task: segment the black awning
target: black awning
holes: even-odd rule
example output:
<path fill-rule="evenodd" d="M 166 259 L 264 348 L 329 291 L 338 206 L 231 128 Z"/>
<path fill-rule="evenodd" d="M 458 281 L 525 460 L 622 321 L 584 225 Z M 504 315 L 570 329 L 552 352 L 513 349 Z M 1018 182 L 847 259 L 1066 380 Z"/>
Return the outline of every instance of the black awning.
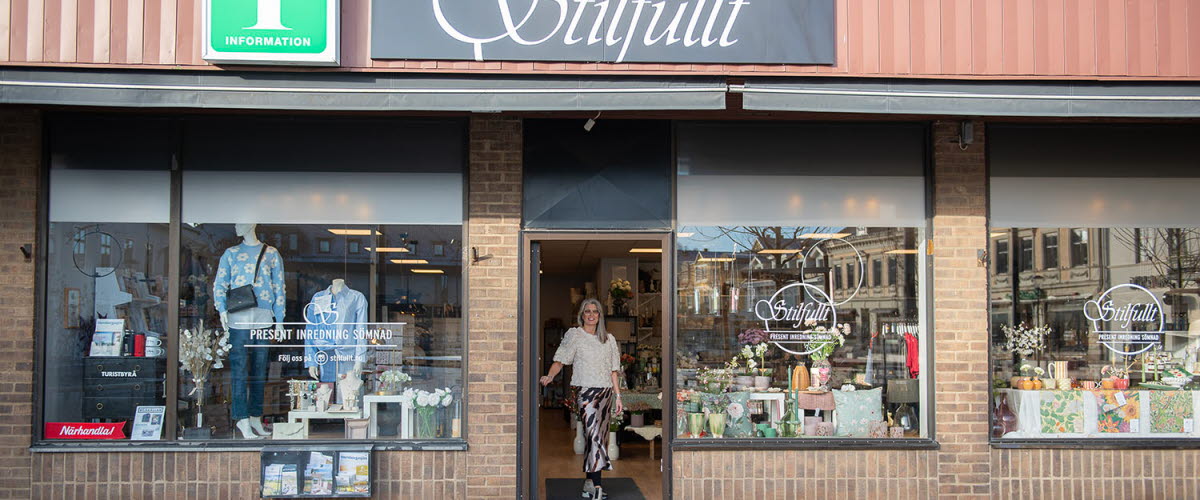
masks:
<path fill-rule="evenodd" d="M 730 91 L 744 93 L 743 108 L 749 110 L 761 110 L 846 113 L 989 116 L 1200 118 L 1200 83 L 1190 82 L 1078 82 L 964 81 L 897 79 L 771 78 L 749 78 L 744 85 L 732 87 Z"/>
<path fill-rule="evenodd" d="M 727 87 L 722 77 L 631 77 L 573 76 L 445 75 L 429 76 L 387 73 L 90 70 L 9 68 L 0 70 L 0 103 L 151 108 L 265 109 L 353 111 L 468 111 L 472 112 L 602 110 L 671 110 L 724 109 Z"/>

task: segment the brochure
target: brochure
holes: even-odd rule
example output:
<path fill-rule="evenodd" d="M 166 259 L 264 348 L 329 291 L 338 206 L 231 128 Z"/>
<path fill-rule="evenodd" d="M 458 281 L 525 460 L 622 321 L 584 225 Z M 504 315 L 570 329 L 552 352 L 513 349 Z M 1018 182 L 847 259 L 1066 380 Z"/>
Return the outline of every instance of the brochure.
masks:
<path fill-rule="evenodd" d="M 91 356 L 120 356 L 122 344 L 124 340 L 124 319 L 116 318 L 118 319 L 97 319 L 89 354 Z"/>
<path fill-rule="evenodd" d="M 165 416 L 165 406 L 137 406 L 132 428 L 131 440 L 160 440 Z"/>
<path fill-rule="evenodd" d="M 369 452 L 340 452 L 337 479 L 337 493 L 370 493 Z"/>

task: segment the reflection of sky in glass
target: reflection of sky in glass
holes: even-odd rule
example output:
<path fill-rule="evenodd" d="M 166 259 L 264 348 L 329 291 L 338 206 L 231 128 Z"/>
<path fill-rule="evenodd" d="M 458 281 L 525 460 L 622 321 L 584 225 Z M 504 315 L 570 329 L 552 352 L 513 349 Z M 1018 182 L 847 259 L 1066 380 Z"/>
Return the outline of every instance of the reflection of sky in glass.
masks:
<path fill-rule="evenodd" d="M 747 232 L 744 226 L 723 227 L 711 226 L 683 226 L 678 232 L 677 245 L 680 252 L 702 251 L 718 253 L 742 252 L 749 252 L 754 246 L 756 236 Z M 786 248 L 800 248 L 795 242 L 804 240 L 792 240 L 791 235 L 802 235 L 808 233 L 828 233 L 841 231 L 841 228 L 815 226 L 813 227 L 781 227 L 780 232 L 783 236 L 783 241 L 793 243 Z"/>

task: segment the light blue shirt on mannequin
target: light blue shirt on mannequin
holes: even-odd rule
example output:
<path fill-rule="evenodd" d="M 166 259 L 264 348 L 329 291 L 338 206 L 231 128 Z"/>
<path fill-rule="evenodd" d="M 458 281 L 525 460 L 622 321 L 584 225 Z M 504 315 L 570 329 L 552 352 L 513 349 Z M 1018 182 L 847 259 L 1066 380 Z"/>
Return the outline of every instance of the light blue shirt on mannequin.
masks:
<path fill-rule="evenodd" d="M 346 286 L 336 295 L 331 288 L 315 293 L 310 303 L 305 307 L 306 330 L 305 335 L 306 352 L 305 367 L 320 366 L 316 359 L 318 350 L 328 350 L 332 347 L 336 355 L 343 360 L 337 364 L 359 362 L 366 362 L 366 341 L 364 337 L 368 319 L 368 307 L 366 297 L 361 293 Z M 325 300 L 329 300 L 328 307 L 317 307 Z M 342 373 L 346 370 L 338 369 L 338 373 Z"/>

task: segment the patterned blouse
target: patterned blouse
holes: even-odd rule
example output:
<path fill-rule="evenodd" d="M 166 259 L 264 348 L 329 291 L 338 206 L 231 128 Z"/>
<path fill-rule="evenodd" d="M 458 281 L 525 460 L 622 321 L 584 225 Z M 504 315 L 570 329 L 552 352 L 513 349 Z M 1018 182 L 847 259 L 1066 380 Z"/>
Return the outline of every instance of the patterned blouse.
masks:
<path fill-rule="evenodd" d="M 588 333 L 581 328 L 575 327 L 567 331 L 561 344 L 555 353 L 553 361 L 568 365 L 573 365 L 574 369 L 570 382 L 571 386 L 612 388 L 611 372 L 620 370 L 620 360 L 618 343 L 610 333 L 606 343 L 600 343 L 596 335 Z"/>

